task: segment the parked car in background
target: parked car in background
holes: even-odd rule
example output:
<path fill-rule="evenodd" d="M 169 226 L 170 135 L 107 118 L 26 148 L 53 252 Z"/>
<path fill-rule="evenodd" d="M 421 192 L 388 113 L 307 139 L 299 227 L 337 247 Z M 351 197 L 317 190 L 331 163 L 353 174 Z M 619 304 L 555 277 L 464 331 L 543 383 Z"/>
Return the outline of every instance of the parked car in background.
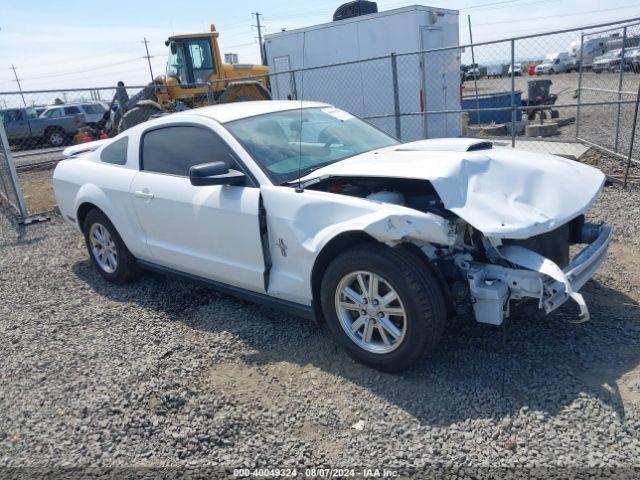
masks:
<path fill-rule="evenodd" d="M 516 301 L 530 298 L 547 314 L 571 299 L 577 303 L 581 321 L 589 318 L 588 308 L 579 291 L 604 260 L 613 232 L 608 224 L 586 224 L 584 216 L 601 191 L 606 177 L 594 167 L 555 156 L 495 147 L 484 139 L 456 138 L 425 140 L 404 144 L 346 112 L 321 102 L 267 101 L 223 104 L 172 114 L 134 126 L 112 139 L 69 147 L 53 173 L 54 193 L 63 218 L 83 233 L 91 262 L 106 280 L 121 285 L 133 279 L 142 267 L 189 279 L 238 296 L 325 322 L 334 338 L 352 357 L 379 370 L 398 371 L 414 365 L 424 354 L 436 348 L 448 321 L 461 303 L 473 310 L 477 322 L 502 325 Z M 579 254 L 570 259 L 571 244 L 586 244 Z"/>
<path fill-rule="evenodd" d="M 40 115 L 46 118 L 54 118 L 79 114 L 83 114 L 87 125 L 92 126 L 102 119 L 107 110 L 104 104 L 97 102 L 90 102 L 86 103 L 78 103 L 50 106 Z"/>
<path fill-rule="evenodd" d="M 29 144 L 46 143 L 54 147 L 64 146 L 78 131 L 81 127 L 85 126 L 84 114 L 78 113 L 72 115 L 45 117 L 38 117 L 36 109 L 31 107 L 9 109 L 1 111 L 5 128 L 9 142 L 16 144 Z"/>
<path fill-rule="evenodd" d="M 620 71 L 620 68 L 624 68 L 625 71 L 633 71 L 633 60 L 634 56 L 640 52 L 640 47 L 630 47 L 624 49 L 624 58 L 619 57 L 611 62 L 611 71 Z"/>
<path fill-rule="evenodd" d="M 576 69 L 576 60 L 567 52 L 554 52 L 556 53 L 549 54 L 541 64 L 535 67 L 535 71 L 536 75 L 569 72 Z"/>
<path fill-rule="evenodd" d="M 473 67 L 466 70 L 464 80 L 469 80 L 480 79 L 481 75 L 479 67 Z"/>
<path fill-rule="evenodd" d="M 620 61 L 621 53 L 621 49 L 617 49 L 605 53 L 605 54 L 595 58 L 592 64 L 592 71 L 596 73 L 601 73 L 605 71 L 609 72 L 613 71 L 614 66 L 618 65 Z"/>
<path fill-rule="evenodd" d="M 632 70 L 636 73 L 640 73 L 640 49 L 637 49 L 631 56 L 631 62 Z"/>
<path fill-rule="evenodd" d="M 514 75 L 517 76 L 521 76 L 523 75 L 522 64 L 520 63 L 514 63 L 513 67 L 513 71 L 512 73 L 512 68 L 511 64 L 509 67 L 508 74 L 510 76 Z"/>

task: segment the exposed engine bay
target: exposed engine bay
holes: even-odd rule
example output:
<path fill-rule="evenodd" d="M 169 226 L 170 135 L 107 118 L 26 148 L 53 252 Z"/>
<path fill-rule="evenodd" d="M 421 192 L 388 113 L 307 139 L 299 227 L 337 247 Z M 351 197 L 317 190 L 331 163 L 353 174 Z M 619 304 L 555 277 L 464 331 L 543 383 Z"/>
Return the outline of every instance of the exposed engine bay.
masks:
<path fill-rule="evenodd" d="M 442 201 L 430 182 L 425 180 L 394 178 L 361 177 L 333 178 L 324 179 L 306 188 L 362 198 L 371 200 L 400 205 L 427 213 L 432 213 L 448 219 L 456 218 L 455 214 L 446 210 Z"/>

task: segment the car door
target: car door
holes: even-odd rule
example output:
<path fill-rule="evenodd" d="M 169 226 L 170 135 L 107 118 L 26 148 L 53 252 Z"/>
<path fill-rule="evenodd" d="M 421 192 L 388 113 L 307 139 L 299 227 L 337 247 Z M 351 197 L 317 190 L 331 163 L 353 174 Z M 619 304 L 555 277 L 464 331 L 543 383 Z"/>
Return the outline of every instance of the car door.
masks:
<path fill-rule="evenodd" d="M 210 128 L 201 124 L 167 124 L 146 130 L 140 139 L 140 170 L 132 182 L 131 193 L 138 220 L 146 237 L 146 241 L 155 263 L 165 267 L 258 292 L 264 292 L 264 262 L 261 245 L 258 214 L 260 193 L 258 186 L 249 179 L 246 186 L 192 186 L 188 177 L 189 168 L 194 165 L 221 160 L 226 161 L 233 169 L 244 169 L 238 163 L 230 147 Z"/>
<path fill-rule="evenodd" d="M 17 109 L 6 111 L 3 117 L 5 129 L 9 141 L 25 139 L 30 138 L 30 130 L 28 120 L 24 110 Z"/>

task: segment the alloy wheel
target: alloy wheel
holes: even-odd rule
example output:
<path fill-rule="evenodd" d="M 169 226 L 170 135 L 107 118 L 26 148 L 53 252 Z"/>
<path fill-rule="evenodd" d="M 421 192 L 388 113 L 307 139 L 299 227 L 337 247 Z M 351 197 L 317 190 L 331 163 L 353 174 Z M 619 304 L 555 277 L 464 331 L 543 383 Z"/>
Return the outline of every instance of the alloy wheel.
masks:
<path fill-rule="evenodd" d="M 116 245 L 106 227 L 99 223 L 93 223 L 90 228 L 89 237 L 92 253 L 100 268 L 107 273 L 111 274 L 116 271 L 118 264 L 118 258 Z"/>
<path fill-rule="evenodd" d="M 392 352 L 400 346 L 406 335 L 407 315 L 405 308 L 398 294 L 388 281 L 379 275 L 369 271 L 357 271 L 345 275 L 338 284 L 335 295 L 335 307 L 342 328 L 349 338 L 361 348 L 372 353 L 385 354 Z"/>

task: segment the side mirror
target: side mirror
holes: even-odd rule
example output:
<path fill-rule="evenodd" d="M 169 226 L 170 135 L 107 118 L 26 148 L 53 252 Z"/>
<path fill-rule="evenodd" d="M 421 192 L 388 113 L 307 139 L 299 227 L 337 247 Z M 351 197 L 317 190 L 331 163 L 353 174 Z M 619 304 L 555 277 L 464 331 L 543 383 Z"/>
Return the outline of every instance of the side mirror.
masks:
<path fill-rule="evenodd" d="M 245 177 L 244 173 L 229 169 L 227 163 L 220 161 L 214 162 L 196 165 L 191 167 L 189 171 L 189 176 L 191 184 L 195 186 L 226 185 L 245 185 Z"/>

